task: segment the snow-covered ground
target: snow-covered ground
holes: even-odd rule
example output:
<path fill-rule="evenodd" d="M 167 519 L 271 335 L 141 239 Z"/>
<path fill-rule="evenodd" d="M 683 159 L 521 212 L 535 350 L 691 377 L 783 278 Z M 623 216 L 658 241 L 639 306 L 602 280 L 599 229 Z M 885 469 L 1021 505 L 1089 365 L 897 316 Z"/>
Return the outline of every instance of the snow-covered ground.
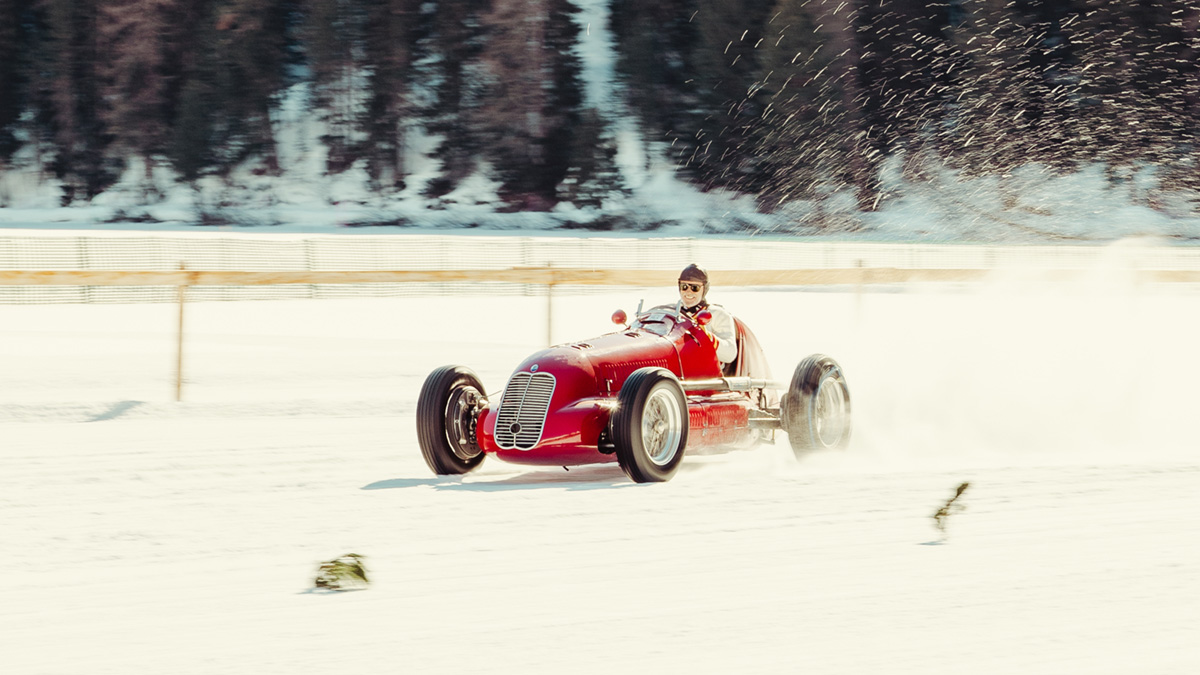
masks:
<path fill-rule="evenodd" d="M 855 400 L 855 441 L 850 451 L 794 462 L 784 441 L 743 453 L 689 459 L 669 484 L 632 485 L 614 464 L 567 470 L 522 468 L 490 460 L 467 478 L 435 478 L 421 460 L 413 429 L 417 392 L 428 371 L 447 362 L 472 366 L 493 391 L 501 387 L 513 365 L 545 341 L 545 298 L 408 298 L 192 304 L 187 309 L 184 402 L 173 401 L 175 307 L 168 305 L 0 306 L 0 554 L 9 572 L 0 589 L 0 672 L 13 674 L 506 672 L 861 673 L 1195 673 L 1198 669 L 1200 461 L 1195 452 L 1194 408 L 1200 361 L 1194 342 L 1200 292 L 1182 287 L 1132 289 L 1115 283 L 1033 288 L 999 278 L 984 288 L 865 293 L 713 291 L 756 330 L 781 377 L 806 353 L 826 352 L 843 362 Z M 608 330 L 611 310 L 673 296 L 670 288 L 555 299 L 554 340 L 585 338 Z M 373 582 L 366 591 L 328 594 L 311 589 L 318 563 L 351 552 L 364 554 Z M 970 483 L 943 539 L 931 517 L 963 481 Z"/>
<path fill-rule="evenodd" d="M 548 212 L 505 212 L 485 166 L 450 195 L 435 199 L 423 197 L 416 187 L 397 194 L 374 193 L 355 175 L 327 175 L 300 149 L 294 164 L 276 179 L 255 175 L 252 163 L 226 180 L 207 179 L 184 185 L 167 169 L 156 170 L 154 186 L 146 186 L 142 165 L 135 162 L 123 181 L 89 203 L 62 207 L 52 189 L 34 186 L 39 179 L 19 170 L 0 171 L 0 229 L 187 231 L 197 232 L 242 231 L 261 233 L 463 234 L 472 232 L 569 235 L 577 233 L 667 237 L 734 236 L 782 236 L 878 242 L 1033 244 L 1106 244 L 1129 238 L 1154 238 L 1167 243 L 1193 245 L 1200 241 L 1200 194 L 1162 189 L 1153 167 L 1143 167 L 1114 179 L 1103 165 L 1087 166 L 1065 175 L 1040 165 L 1028 165 L 1005 177 L 967 177 L 947 169 L 929 170 L 926 180 L 912 181 L 901 176 L 902 157 L 890 160 L 882 176 L 884 194 L 878 213 L 859 212 L 848 190 L 818 202 L 795 202 L 774 213 L 762 213 L 752 196 L 719 190 L 704 193 L 677 178 L 673 167 L 632 140 L 624 145 L 630 166 L 630 194 L 614 194 L 599 208 L 580 209 L 565 203 Z M 423 169 L 415 187 L 437 174 L 433 169 Z M 419 166 L 437 166 L 426 157 Z M 162 196 L 147 199 L 147 189 Z M 202 217 L 216 220 L 201 226 Z"/>

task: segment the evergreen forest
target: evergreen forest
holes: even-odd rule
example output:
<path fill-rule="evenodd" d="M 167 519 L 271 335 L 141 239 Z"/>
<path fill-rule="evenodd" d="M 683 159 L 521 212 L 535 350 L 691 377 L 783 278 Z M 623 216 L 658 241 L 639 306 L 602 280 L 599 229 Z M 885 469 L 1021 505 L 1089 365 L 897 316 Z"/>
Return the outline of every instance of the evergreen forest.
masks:
<path fill-rule="evenodd" d="M 562 201 L 585 205 L 622 186 L 613 165 L 615 116 L 635 121 L 640 134 L 666 151 L 683 179 L 704 190 L 724 189 L 752 195 L 767 213 L 793 200 L 814 200 L 831 186 L 851 190 L 860 211 L 880 208 L 879 170 L 889 158 L 899 158 L 914 181 L 931 165 L 947 166 L 971 175 L 1002 174 L 1032 161 L 1066 172 L 1093 162 L 1113 168 L 1152 164 L 1167 189 L 1200 190 L 1200 0 L 607 0 L 615 77 L 609 105 L 586 101 L 577 0 L 0 0 L 0 172 L 22 148 L 34 146 L 65 190 L 64 203 L 90 199 L 112 185 L 135 156 L 150 166 L 169 166 L 184 180 L 225 173 L 254 157 L 265 174 L 278 170 L 273 120 L 285 92 L 300 83 L 309 86 L 311 106 L 323 121 L 329 174 L 364 165 L 373 189 L 386 193 L 405 187 L 405 137 L 417 128 L 437 138 L 442 175 L 425 188 L 432 196 L 453 190 L 482 160 L 494 167 L 503 199 L 516 208 L 542 211 Z"/>

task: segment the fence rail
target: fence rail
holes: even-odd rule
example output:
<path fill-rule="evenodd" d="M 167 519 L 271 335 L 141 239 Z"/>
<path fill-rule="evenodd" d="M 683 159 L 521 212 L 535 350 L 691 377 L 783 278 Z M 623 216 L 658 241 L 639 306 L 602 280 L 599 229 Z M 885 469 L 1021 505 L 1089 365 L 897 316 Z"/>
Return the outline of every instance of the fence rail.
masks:
<path fill-rule="evenodd" d="M 311 285 L 394 283 L 433 283 L 482 282 L 550 286 L 625 286 L 648 287 L 673 285 L 679 270 L 593 270 L 546 267 L 487 269 L 334 271 L 118 270 L 0 270 L 0 286 L 257 286 L 298 284 Z M 973 282 L 985 279 L 993 269 L 922 269 L 883 267 L 774 270 L 724 270 L 711 272 L 712 283 L 724 287 L 899 284 L 929 282 Z M 1200 283 L 1200 270 L 1129 270 L 1135 281 L 1154 283 Z M 1054 281 L 1080 277 L 1082 270 L 1042 268 L 1032 271 L 1038 278 Z"/>
<path fill-rule="evenodd" d="M 655 287 L 673 284 L 676 271 L 693 262 L 706 267 L 716 284 L 731 286 L 873 285 L 918 282 L 976 282 L 996 269 L 1016 269 L 1048 280 L 1099 269 L 1114 270 L 1140 281 L 1197 282 L 1200 271 L 1200 247 L 1137 244 L 1055 246 L 813 241 L 762 238 L 582 237 L 509 235 L 341 234 L 270 234 L 226 231 L 134 232 L 13 230 L 0 233 L 0 303 L 175 302 L 177 287 L 187 285 L 189 301 L 461 294 L 541 294 L 555 287 L 566 293 L 590 293 L 603 286 Z"/>
<path fill-rule="evenodd" d="M 1000 247 L 670 239 L 587 239 L 518 237 L 354 236 L 306 237 L 88 234 L 48 235 L 0 236 L 0 302 L 177 302 L 178 318 L 175 398 L 183 399 L 185 307 L 188 301 L 320 297 L 373 294 L 512 292 L 516 288 L 546 293 L 548 341 L 554 288 L 565 287 L 585 292 L 588 287 L 658 287 L 674 285 L 679 269 L 693 261 L 708 267 L 712 284 L 723 287 L 814 286 L 845 285 L 863 288 L 875 285 L 981 282 L 998 269 L 1016 269 L 1038 280 L 1067 280 L 1105 270 L 1135 282 L 1200 284 L 1200 247 Z"/>

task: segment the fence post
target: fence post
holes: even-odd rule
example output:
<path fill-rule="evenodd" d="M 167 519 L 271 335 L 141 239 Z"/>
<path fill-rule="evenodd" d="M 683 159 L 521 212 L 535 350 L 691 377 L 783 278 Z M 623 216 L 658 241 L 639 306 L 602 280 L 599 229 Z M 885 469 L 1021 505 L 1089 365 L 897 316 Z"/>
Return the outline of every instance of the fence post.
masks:
<path fill-rule="evenodd" d="M 865 268 L 863 259 L 860 258 L 855 260 L 855 265 L 858 270 L 858 281 L 855 292 L 855 320 L 856 326 L 861 326 L 862 322 L 863 306 L 865 285 L 868 280 L 869 271 Z"/>
<path fill-rule="evenodd" d="M 547 301 L 546 314 L 547 318 L 546 329 L 546 337 L 547 347 L 554 345 L 553 338 L 553 302 L 554 280 L 552 276 L 547 282 L 546 288 L 547 290 Z"/>
<path fill-rule="evenodd" d="M 182 398 L 183 366 L 184 324 L 187 285 L 186 281 L 177 287 L 178 315 L 176 350 L 175 397 L 176 402 L 180 402 Z M 180 263 L 180 271 L 186 271 L 185 263 Z"/>

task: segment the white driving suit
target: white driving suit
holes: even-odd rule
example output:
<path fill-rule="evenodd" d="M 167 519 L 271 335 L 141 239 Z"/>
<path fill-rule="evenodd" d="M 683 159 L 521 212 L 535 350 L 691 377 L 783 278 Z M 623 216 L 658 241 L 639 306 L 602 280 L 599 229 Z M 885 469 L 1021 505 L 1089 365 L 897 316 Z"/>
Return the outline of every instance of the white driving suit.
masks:
<path fill-rule="evenodd" d="M 708 331 L 715 339 L 717 359 L 723 365 L 734 361 L 737 356 L 737 350 L 736 329 L 732 315 L 720 305 L 710 304 L 702 308 L 707 310 L 712 314 L 712 318 L 706 327 Z M 682 302 L 676 302 L 676 310 L 682 313 L 692 314 L 682 307 Z"/>

